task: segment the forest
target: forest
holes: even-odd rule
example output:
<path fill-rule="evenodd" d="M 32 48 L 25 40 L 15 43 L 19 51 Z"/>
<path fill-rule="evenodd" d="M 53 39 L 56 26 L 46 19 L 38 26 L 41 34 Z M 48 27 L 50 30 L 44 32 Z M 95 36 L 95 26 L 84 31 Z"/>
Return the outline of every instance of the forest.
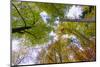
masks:
<path fill-rule="evenodd" d="M 60 63 L 79 62 L 89 62 L 96 61 L 96 6 L 86 5 L 79 5 L 55 3 L 51 3 L 33 2 L 29 2 L 19 1 L 13 0 L 11 3 L 11 34 L 12 42 L 11 47 L 12 45 L 11 54 L 11 64 L 14 65 L 26 65 L 45 64 L 53 64 Z"/>

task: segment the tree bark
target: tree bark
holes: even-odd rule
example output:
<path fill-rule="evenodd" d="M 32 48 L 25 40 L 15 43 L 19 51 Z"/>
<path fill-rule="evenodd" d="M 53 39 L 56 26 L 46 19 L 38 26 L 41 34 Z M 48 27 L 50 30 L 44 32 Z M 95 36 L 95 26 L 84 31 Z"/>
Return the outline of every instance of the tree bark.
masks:
<path fill-rule="evenodd" d="M 23 31 L 24 31 L 28 29 L 29 29 L 33 28 L 30 26 L 26 26 L 28 27 L 22 27 L 16 28 L 12 28 L 12 33 L 17 33 L 15 32 L 20 33 Z"/>

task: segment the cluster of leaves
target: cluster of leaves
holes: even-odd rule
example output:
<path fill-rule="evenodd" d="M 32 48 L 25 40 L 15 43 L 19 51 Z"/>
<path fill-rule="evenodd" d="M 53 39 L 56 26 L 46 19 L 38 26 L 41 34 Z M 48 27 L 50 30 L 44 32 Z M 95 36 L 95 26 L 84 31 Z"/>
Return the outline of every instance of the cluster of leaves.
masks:
<path fill-rule="evenodd" d="M 94 6 L 84 6 L 83 9 L 83 16 L 81 17 L 88 19 L 95 19 L 96 17 L 95 18 L 96 13 L 95 10 L 96 12 L 96 7 Z"/>
<path fill-rule="evenodd" d="M 47 27 L 46 23 L 45 25 L 39 14 L 41 13 L 39 12 L 46 11 L 49 15 L 50 16 L 51 16 L 50 24 L 54 24 L 53 23 L 55 19 L 55 16 L 56 18 L 59 14 L 60 17 L 64 16 L 64 12 L 63 14 L 65 6 L 62 4 L 58 5 L 60 4 L 50 4 L 46 3 L 44 4 L 40 3 L 28 2 L 19 2 L 13 1 L 12 4 L 12 14 L 11 12 L 12 18 L 12 24 L 11 22 L 12 26 L 12 32 L 13 34 L 11 35 L 14 37 L 18 37 L 16 38 L 21 37 L 24 35 L 30 40 L 32 40 L 30 41 L 34 44 L 35 44 L 39 43 L 37 44 L 43 43 L 48 41 L 48 37 L 47 37 L 49 32 L 54 29 L 50 27 Z M 18 29 L 18 30 L 13 33 L 13 31 L 13 30 L 17 30 L 15 29 Z M 18 28 L 20 28 L 23 30 L 19 30 Z M 30 27 L 28 30 L 27 27 Z M 22 26 L 24 29 L 21 28 Z"/>
<path fill-rule="evenodd" d="M 72 5 L 59 4 L 47 3 L 42 3 L 26 2 L 19 2 L 13 1 L 12 4 L 12 14 L 11 12 L 12 18 L 12 28 L 17 28 L 26 26 L 25 27 L 31 26 L 31 29 L 27 29 L 21 30 L 21 32 L 18 30 L 16 34 L 15 32 L 13 35 L 18 37 L 19 36 L 21 36 L 26 33 L 26 37 L 28 32 L 28 35 L 30 32 L 30 35 L 27 36 L 35 36 L 33 37 L 29 37 L 30 40 L 31 38 L 34 42 L 32 43 L 35 44 L 39 42 L 40 41 L 40 43 L 41 43 L 45 42 L 43 40 L 47 40 L 47 34 L 48 36 L 47 32 L 48 33 L 53 29 L 51 28 L 46 26 L 46 24 L 43 24 L 43 20 L 41 18 L 39 14 L 41 13 L 39 12 L 45 11 L 51 16 L 51 20 L 50 23 L 53 23 L 55 19 L 55 17 L 59 16 L 59 17 L 63 18 L 64 17 L 64 13 L 65 9 L 69 9 L 70 5 L 71 7 Z M 91 13 L 95 13 L 95 7 L 91 6 L 92 7 L 86 6 L 82 7 L 84 8 L 84 17 L 87 18 L 86 16 L 90 16 L 91 15 L 95 16 L 95 15 Z M 27 30 L 27 32 L 24 31 Z M 22 33 L 23 34 L 18 34 L 21 33 Z M 38 40 L 38 39 L 42 39 L 40 40 Z M 36 41 L 35 39 L 36 39 L 37 39 Z"/>
<path fill-rule="evenodd" d="M 43 23 L 43 22 L 39 14 L 41 12 L 39 8 L 36 6 L 35 5 L 37 4 L 33 3 L 21 2 L 13 2 L 12 7 L 12 33 L 13 31 L 14 30 L 20 28 L 20 30 L 22 26 L 24 29 L 20 31 L 18 30 L 14 33 L 12 34 L 14 38 L 15 37 L 23 37 L 21 36 L 25 35 L 27 40 L 28 38 L 33 44 L 37 44 L 47 42 L 48 41 L 48 37 L 47 37 L 49 32 L 50 32 L 52 28 L 51 27 L 47 27 L 47 25 Z M 27 27 L 30 27 L 28 30 Z"/>
<path fill-rule="evenodd" d="M 94 61 L 96 60 L 95 56 L 96 58 L 96 49 L 95 44 L 96 46 L 95 39 L 95 32 L 96 34 L 95 29 L 95 23 L 90 23 L 76 22 L 70 23 L 72 22 L 65 22 L 61 24 L 60 25 L 57 31 L 57 32 L 59 35 L 59 40 L 52 44 L 51 45 L 46 52 L 45 49 L 43 52 L 42 50 L 42 54 L 41 52 L 39 59 L 40 57 L 40 63 L 45 63 L 43 64 L 48 63 L 58 63 L 73 62 L 88 61 Z M 60 37 L 65 34 L 73 35 L 77 36 L 80 42 L 82 47 L 84 50 L 82 50 L 74 45 L 75 44 L 72 44 L 70 39 L 67 39 L 65 40 Z M 88 29 L 87 26 L 87 25 L 89 25 Z M 92 34 L 89 33 L 91 32 Z M 77 28 L 78 27 L 80 28 Z"/>

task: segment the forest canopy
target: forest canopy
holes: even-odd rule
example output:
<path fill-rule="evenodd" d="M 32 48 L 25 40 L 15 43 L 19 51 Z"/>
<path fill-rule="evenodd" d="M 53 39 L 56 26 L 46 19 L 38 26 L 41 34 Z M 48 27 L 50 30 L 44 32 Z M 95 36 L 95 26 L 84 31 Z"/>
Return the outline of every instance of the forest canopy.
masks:
<path fill-rule="evenodd" d="M 95 61 L 96 59 L 95 53 L 96 51 L 96 46 L 95 42 L 96 38 L 96 8 L 95 6 L 81 5 L 64 4 L 56 3 L 49 3 L 31 2 L 14 1 L 14 0 L 11 3 L 11 17 L 12 39 L 12 64 L 16 65 L 21 64 L 25 64 L 23 65 L 30 64 L 37 64 L 56 63 L 70 62 L 87 61 Z M 34 59 L 33 60 L 28 57 L 29 56 Z"/>

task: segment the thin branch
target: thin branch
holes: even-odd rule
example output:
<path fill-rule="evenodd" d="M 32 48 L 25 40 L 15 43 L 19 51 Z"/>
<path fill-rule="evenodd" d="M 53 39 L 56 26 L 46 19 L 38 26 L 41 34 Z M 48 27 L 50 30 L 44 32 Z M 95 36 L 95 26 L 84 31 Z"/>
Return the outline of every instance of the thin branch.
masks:
<path fill-rule="evenodd" d="M 37 39 L 37 36 L 36 36 L 30 32 L 26 31 L 23 31 L 31 35 L 35 38 Z"/>
<path fill-rule="evenodd" d="M 48 59 L 52 61 L 53 62 L 55 62 L 53 58 L 50 56 L 52 56 L 51 52 L 50 55 L 47 54 Z"/>
<path fill-rule="evenodd" d="M 26 28 L 26 24 L 25 20 L 19 11 L 16 6 L 12 3 L 12 4 L 15 8 L 22 19 L 25 25 Z"/>
<path fill-rule="evenodd" d="M 96 22 L 95 18 L 89 19 L 64 19 L 62 17 L 60 21 L 63 22 Z"/>
<path fill-rule="evenodd" d="M 16 61 L 16 64 L 19 64 L 24 60 L 25 56 L 24 54 L 24 56 Z"/>

